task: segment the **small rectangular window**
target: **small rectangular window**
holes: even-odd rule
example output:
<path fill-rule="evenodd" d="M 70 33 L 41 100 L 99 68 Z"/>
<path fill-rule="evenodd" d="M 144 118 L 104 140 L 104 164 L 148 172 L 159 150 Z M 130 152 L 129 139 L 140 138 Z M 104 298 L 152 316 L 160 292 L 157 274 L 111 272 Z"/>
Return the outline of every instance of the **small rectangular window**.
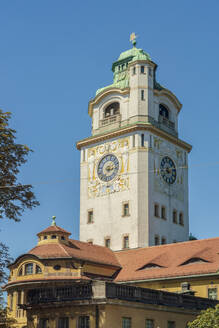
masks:
<path fill-rule="evenodd" d="M 149 147 L 152 148 L 152 136 L 150 135 Z"/>
<path fill-rule="evenodd" d="M 133 67 L 133 75 L 137 74 L 136 73 L 136 67 Z"/>
<path fill-rule="evenodd" d="M 144 90 L 141 90 L 141 99 L 142 101 L 145 100 L 144 95 Z"/>
<path fill-rule="evenodd" d="M 154 239 L 154 243 L 155 245 L 159 245 L 160 244 L 159 241 L 159 236 L 156 235 Z"/>
<path fill-rule="evenodd" d="M 121 215 L 125 216 L 129 216 L 130 215 L 129 210 L 129 203 L 127 202 L 125 203 L 123 203 L 123 214 Z"/>
<path fill-rule="evenodd" d="M 217 288 L 208 288 L 208 298 L 210 299 L 217 300 Z"/>
<path fill-rule="evenodd" d="M 152 68 L 149 67 L 149 76 L 152 76 Z"/>
<path fill-rule="evenodd" d="M 167 328 L 175 328 L 176 327 L 175 322 L 176 321 L 168 321 Z"/>
<path fill-rule="evenodd" d="M 144 147 L 144 134 L 141 134 L 141 147 Z"/>
<path fill-rule="evenodd" d="M 166 244 L 166 238 L 164 237 L 162 237 L 161 242 L 162 245 Z"/>
<path fill-rule="evenodd" d="M 110 248 L 110 242 L 111 242 L 110 238 L 105 238 L 105 247 Z"/>
<path fill-rule="evenodd" d="M 90 328 L 90 320 L 89 316 L 80 316 L 78 320 L 78 328 Z"/>
<path fill-rule="evenodd" d="M 129 248 L 129 236 L 124 236 L 123 239 L 123 249 L 125 249 Z"/>
<path fill-rule="evenodd" d="M 62 317 L 64 318 L 59 318 L 58 321 L 58 328 L 69 328 L 69 318 L 67 317 Z"/>
<path fill-rule="evenodd" d="M 123 317 L 122 320 L 122 328 L 131 328 L 131 318 L 127 317 Z"/>
<path fill-rule="evenodd" d="M 145 72 L 145 67 L 143 66 L 141 66 L 141 74 L 144 74 Z"/>
<path fill-rule="evenodd" d="M 166 210 L 165 206 L 162 206 L 161 209 L 161 217 L 162 219 L 166 219 Z"/>
<path fill-rule="evenodd" d="M 184 213 L 180 212 L 179 217 L 179 224 L 182 226 L 184 226 L 184 223 L 183 214 Z"/>
<path fill-rule="evenodd" d="M 132 145 L 134 149 L 135 146 L 135 135 L 133 135 L 132 138 Z"/>
<path fill-rule="evenodd" d="M 145 328 L 154 328 L 154 320 L 150 319 L 146 319 L 146 323 Z"/>
<path fill-rule="evenodd" d="M 88 210 L 87 224 L 88 223 L 93 223 L 93 210 Z"/>
<path fill-rule="evenodd" d="M 175 210 L 173 210 L 172 217 L 173 223 L 177 224 L 177 211 Z"/>
<path fill-rule="evenodd" d="M 158 204 L 154 204 L 154 215 L 155 217 L 159 217 L 159 205 Z"/>
<path fill-rule="evenodd" d="M 186 292 L 190 290 L 190 284 L 188 282 L 185 282 L 181 283 L 181 290 L 182 292 Z"/>

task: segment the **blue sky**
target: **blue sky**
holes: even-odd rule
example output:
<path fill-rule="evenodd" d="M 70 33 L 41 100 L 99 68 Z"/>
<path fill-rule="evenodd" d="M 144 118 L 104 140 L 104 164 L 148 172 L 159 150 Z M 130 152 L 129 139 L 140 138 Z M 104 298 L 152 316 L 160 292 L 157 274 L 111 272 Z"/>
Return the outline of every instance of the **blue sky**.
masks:
<path fill-rule="evenodd" d="M 111 63 L 116 60 L 121 52 L 130 48 L 129 35 L 134 32 L 139 35 L 137 46 L 144 49 L 158 65 L 157 80 L 176 94 L 183 106 L 179 119 L 179 128 L 180 138 L 192 144 L 193 148 L 189 158 L 190 229 L 199 239 L 219 236 L 218 213 L 219 154 L 218 150 L 219 138 L 218 124 L 219 120 L 219 100 L 218 96 L 219 74 L 219 47 L 218 36 L 219 22 L 218 18 L 219 2 L 214 0 L 208 2 L 200 0 L 186 1 L 167 0 L 147 1 L 114 1 L 32 0 L 0 0 L 0 107 L 4 110 L 12 112 L 11 126 L 17 130 L 17 141 L 30 146 L 35 151 L 30 156 L 28 162 L 21 170 L 20 181 L 26 184 L 32 184 L 37 197 L 41 204 L 38 208 L 25 212 L 20 223 L 10 222 L 4 219 L 0 223 L 0 240 L 8 244 L 13 257 L 26 252 L 36 244 L 36 233 L 47 227 L 51 221 L 49 217 L 57 215 L 57 224 L 72 232 L 72 238 L 78 238 L 79 218 L 79 154 L 75 146 L 75 142 L 90 135 L 91 122 L 87 112 L 88 101 L 94 96 L 96 89 L 112 83 Z"/>

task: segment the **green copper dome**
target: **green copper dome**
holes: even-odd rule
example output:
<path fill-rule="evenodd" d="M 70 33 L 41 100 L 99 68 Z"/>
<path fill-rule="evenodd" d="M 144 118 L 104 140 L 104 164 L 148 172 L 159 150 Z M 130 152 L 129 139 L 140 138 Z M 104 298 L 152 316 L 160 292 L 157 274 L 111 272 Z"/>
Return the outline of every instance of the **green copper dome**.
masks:
<path fill-rule="evenodd" d="M 142 60 L 151 61 L 151 59 L 149 55 L 141 49 L 136 48 L 134 44 L 133 48 L 130 49 L 121 53 L 117 61 L 114 62 L 112 66 L 113 76 L 113 84 L 107 86 L 103 88 L 101 88 L 96 91 L 96 95 L 97 95 L 101 92 L 113 87 L 116 88 L 123 89 L 129 87 L 129 81 L 128 66 L 130 62 L 133 62 L 138 60 Z"/>
<path fill-rule="evenodd" d="M 126 59 L 130 57 L 133 57 L 131 61 L 140 60 L 151 60 L 150 55 L 145 52 L 141 49 L 139 49 L 135 47 L 132 47 L 134 48 L 128 50 L 121 53 L 118 59 L 118 61 Z"/>

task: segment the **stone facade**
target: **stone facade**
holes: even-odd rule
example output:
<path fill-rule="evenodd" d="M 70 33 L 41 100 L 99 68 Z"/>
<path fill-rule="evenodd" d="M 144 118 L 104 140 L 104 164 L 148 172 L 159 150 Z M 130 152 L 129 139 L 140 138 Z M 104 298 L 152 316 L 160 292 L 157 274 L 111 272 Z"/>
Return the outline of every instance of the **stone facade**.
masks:
<path fill-rule="evenodd" d="M 77 146 L 81 151 L 80 229 L 80 240 L 104 245 L 106 239 L 110 241 L 110 247 L 114 250 L 119 250 L 126 247 L 133 248 L 142 247 L 162 243 L 170 243 L 188 240 L 189 229 L 188 206 L 188 156 L 191 146 L 178 139 L 178 116 L 181 105 L 175 96 L 168 90 L 158 86 L 155 77 L 156 65 L 150 60 L 133 60 L 122 55 L 122 59 L 114 63 L 114 79 L 117 69 L 122 71 L 116 75 L 116 85 L 118 78 L 126 80 L 126 88 L 122 89 L 113 85 L 102 89 L 89 104 L 89 113 L 92 119 L 92 137 L 78 142 Z M 103 161 L 106 155 L 112 156 L 112 160 Z M 155 208 L 157 204 L 158 211 L 155 216 Z M 87 217 L 92 213 L 92 221 Z"/>

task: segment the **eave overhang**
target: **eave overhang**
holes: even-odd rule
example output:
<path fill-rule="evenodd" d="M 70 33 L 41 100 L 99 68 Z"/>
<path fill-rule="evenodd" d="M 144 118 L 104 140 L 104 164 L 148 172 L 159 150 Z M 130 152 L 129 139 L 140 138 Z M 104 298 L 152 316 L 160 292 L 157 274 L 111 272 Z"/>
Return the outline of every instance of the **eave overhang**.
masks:
<path fill-rule="evenodd" d="M 181 275 L 175 276 L 167 276 L 155 278 L 150 278 L 132 279 L 123 279 L 125 280 L 115 279 L 116 284 L 117 283 L 125 284 L 130 283 L 134 283 L 151 282 L 155 282 L 170 280 L 187 279 L 206 278 L 206 279 L 210 277 L 212 280 L 212 277 L 218 278 L 219 273 L 217 272 L 210 272 L 212 273 L 194 274 Z"/>
<path fill-rule="evenodd" d="M 34 285 L 35 286 L 39 286 L 41 287 L 43 285 L 51 285 L 51 283 L 64 283 L 71 282 L 78 283 L 82 281 L 84 282 L 88 282 L 89 283 L 91 279 L 86 277 L 80 276 L 82 277 L 74 277 L 74 279 L 69 279 L 66 277 L 62 277 L 59 279 L 55 279 L 51 277 L 50 279 L 26 280 L 22 280 L 12 281 L 3 286 L 2 285 L 2 290 L 5 291 L 6 291 L 10 288 L 25 286 L 25 287 Z"/>
<path fill-rule="evenodd" d="M 131 125 L 126 126 L 103 134 L 93 136 L 82 140 L 76 143 L 76 146 L 79 151 L 82 147 L 86 147 L 96 143 L 104 141 L 113 138 L 126 134 L 136 131 L 142 130 L 151 132 L 158 136 L 159 136 L 179 146 L 185 150 L 189 152 L 191 151 L 192 147 L 191 145 L 175 137 L 156 127 L 149 123 L 146 123 L 138 122 Z"/>

